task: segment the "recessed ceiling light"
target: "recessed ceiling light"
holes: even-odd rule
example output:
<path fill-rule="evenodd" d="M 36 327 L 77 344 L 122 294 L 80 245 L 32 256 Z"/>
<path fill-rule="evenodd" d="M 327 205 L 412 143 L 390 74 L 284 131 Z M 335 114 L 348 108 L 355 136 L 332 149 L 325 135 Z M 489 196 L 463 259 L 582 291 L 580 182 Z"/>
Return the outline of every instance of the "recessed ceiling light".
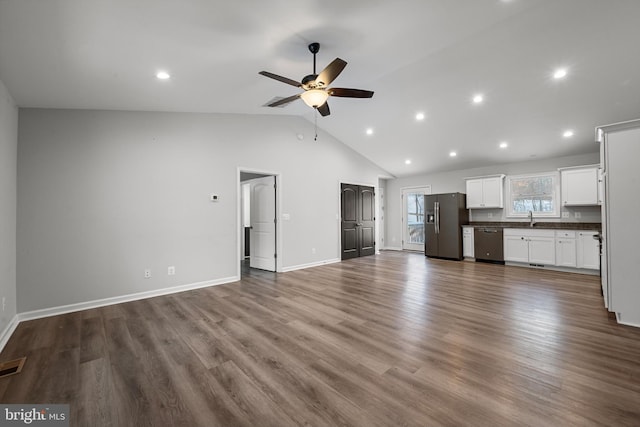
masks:
<path fill-rule="evenodd" d="M 405 164 L 408 165 L 410 165 L 412 163 L 410 159 L 406 159 L 408 160 L 405 160 Z"/>
<path fill-rule="evenodd" d="M 561 79 L 567 76 L 567 72 L 568 73 L 566 68 L 559 68 L 554 72 L 553 77 L 556 79 Z"/>
<path fill-rule="evenodd" d="M 475 94 L 473 98 L 473 103 L 478 104 L 482 103 L 484 99 L 482 94 Z"/>
<path fill-rule="evenodd" d="M 508 147 L 508 143 L 504 141 L 500 143 L 499 146 L 502 149 L 504 149 Z"/>
<path fill-rule="evenodd" d="M 458 154 L 454 151 L 451 151 L 449 154 L 450 157 L 456 157 L 457 155 Z"/>
<path fill-rule="evenodd" d="M 368 128 L 367 130 L 366 128 L 366 133 L 367 135 L 371 135 L 373 134 L 373 130 L 372 128 Z"/>
<path fill-rule="evenodd" d="M 167 80 L 171 77 L 169 73 L 165 71 L 159 71 L 158 73 L 157 71 L 156 77 L 161 80 Z"/>
<path fill-rule="evenodd" d="M 565 138 L 569 138 L 573 136 L 574 136 L 574 131 L 572 130 L 567 130 L 563 133 L 563 137 Z"/>
<path fill-rule="evenodd" d="M 418 112 L 415 117 L 416 119 L 416 120 L 420 121 L 424 120 L 425 116 L 425 114 L 421 112 Z"/>

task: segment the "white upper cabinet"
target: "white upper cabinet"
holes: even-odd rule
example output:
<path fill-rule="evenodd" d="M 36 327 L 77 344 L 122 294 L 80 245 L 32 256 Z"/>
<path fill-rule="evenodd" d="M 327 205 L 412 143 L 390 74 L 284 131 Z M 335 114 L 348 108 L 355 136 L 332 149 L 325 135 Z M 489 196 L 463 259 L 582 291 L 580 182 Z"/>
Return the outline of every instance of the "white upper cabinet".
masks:
<path fill-rule="evenodd" d="M 484 202 L 483 195 L 483 179 L 472 179 L 466 181 L 466 191 L 467 195 L 466 200 L 467 208 L 483 207 L 482 206 Z"/>
<path fill-rule="evenodd" d="M 563 206 L 578 206 L 601 205 L 599 177 L 599 167 L 595 166 L 590 166 L 560 169 L 561 177 L 561 197 Z"/>
<path fill-rule="evenodd" d="M 503 185 L 504 175 L 494 175 L 485 177 L 467 178 L 466 180 L 467 208 L 471 209 L 482 208 L 504 208 Z"/>

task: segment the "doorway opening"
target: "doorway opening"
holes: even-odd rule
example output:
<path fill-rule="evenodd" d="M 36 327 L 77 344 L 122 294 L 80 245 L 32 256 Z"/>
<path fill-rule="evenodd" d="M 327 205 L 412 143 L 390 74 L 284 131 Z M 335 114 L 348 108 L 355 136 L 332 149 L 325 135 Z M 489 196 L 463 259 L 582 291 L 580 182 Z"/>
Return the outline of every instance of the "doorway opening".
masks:
<path fill-rule="evenodd" d="M 424 196 L 431 193 L 431 186 L 426 186 L 422 187 L 417 187 L 403 188 L 401 197 L 403 214 L 402 219 L 402 249 L 405 250 L 419 251 L 423 252 L 425 248 L 425 241 L 424 218 L 425 211 L 424 206 Z"/>
<path fill-rule="evenodd" d="M 279 175 L 273 173 L 260 171 L 239 169 L 238 188 L 239 217 L 238 238 L 238 276 L 251 275 L 272 274 L 280 270 L 280 263 L 278 258 L 280 242 L 280 227 L 277 221 L 280 201 L 278 189 L 279 185 Z"/>

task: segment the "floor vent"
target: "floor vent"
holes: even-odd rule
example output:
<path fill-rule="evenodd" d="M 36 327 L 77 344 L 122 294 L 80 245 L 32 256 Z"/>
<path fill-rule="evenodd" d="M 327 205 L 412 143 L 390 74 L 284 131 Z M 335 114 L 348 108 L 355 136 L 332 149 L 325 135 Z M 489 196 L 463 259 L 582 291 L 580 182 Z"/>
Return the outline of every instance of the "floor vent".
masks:
<path fill-rule="evenodd" d="M 21 358 L 2 363 L 0 363 L 0 378 L 20 373 L 23 367 L 26 360 L 26 356 Z"/>

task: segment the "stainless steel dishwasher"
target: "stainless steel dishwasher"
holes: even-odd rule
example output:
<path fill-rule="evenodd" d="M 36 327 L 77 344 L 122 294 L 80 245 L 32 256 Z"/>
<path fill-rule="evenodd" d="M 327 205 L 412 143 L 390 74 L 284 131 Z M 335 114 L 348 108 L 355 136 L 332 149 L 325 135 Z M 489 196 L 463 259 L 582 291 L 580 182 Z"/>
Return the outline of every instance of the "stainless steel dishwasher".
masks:
<path fill-rule="evenodd" d="M 485 261 L 504 264 L 503 235 L 503 229 L 498 227 L 474 227 L 474 253 L 476 261 Z"/>

